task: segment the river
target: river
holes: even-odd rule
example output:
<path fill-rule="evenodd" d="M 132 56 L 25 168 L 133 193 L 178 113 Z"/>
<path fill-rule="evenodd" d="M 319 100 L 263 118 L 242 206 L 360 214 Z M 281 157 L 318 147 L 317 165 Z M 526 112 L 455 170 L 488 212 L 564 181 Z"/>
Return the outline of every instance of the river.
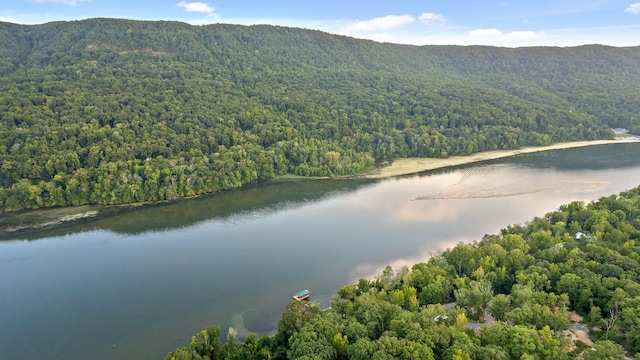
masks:
<path fill-rule="evenodd" d="M 429 259 L 430 254 L 462 242 L 480 240 L 484 234 L 495 234 L 508 225 L 525 222 L 575 200 L 588 201 L 640 185 L 640 143 L 595 146 L 528 154 L 409 176 L 380 180 L 325 180 L 264 183 L 203 198 L 142 209 L 94 221 L 23 236 L 0 243 L 0 353 L 5 358 L 38 359 L 160 359 L 177 346 L 188 345 L 191 336 L 207 326 L 219 325 L 225 335 L 229 326 L 263 335 L 273 333 L 281 314 L 295 292 L 309 288 L 312 300 L 325 307 L 340 286 L 377 275 L 386 265 L 398 267 Z"/>

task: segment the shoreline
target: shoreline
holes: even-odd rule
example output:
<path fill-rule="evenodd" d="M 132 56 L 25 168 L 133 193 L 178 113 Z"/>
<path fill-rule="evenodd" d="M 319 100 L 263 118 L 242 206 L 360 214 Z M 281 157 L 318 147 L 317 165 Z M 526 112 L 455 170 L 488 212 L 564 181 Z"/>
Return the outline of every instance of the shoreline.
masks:
<path fill-rule="evenodd" d="M 453 156 L 446 158 L 419 158 L 415 157 L 409 158 L 402 158 L 393 160 L 388 164 L 378 168 L 371 172 L 363 174 L 360 177 L 372 179 L 382 179 L 397 176 L 414 174 L 426 171 L 474 163 L 488 160 L 492 160 L 516 155 L 546 151 L 599 145 L 623 143 L 631 143 L 640 142 L 640 138 L 634 137 L 621 137 L 610 140 L 604 140 L 582 141 L 558 143 L 547 146 L 537 147 L 526 147 L 509 150 L 497 150 L 475 153 L 463 156 Z"/>
<path fill-rule="evenodd" d="M 6 240 L 41 231 L 99 219 L 117 214 L 150 206 L 156 206 L 173 202 L 188 200 L 188 198 L 175 199 L 177 200 L 151 203 L 142 203 L 111 205 L 86 205 L 57 208 L 47 208 L 0 214 L 0 241 Z M 640 142 L 640 137 L 620 137 L 612 140 L 601 140 L 558 143 L 549 146 L 537 147 L 528 147 L 511 150 L 499 150 L 477 153 L 465 156 L 454 156 L 447 158 L 404 158 L 392 160 L 368 172 L 357 175 L 341 177 L 335 179 L 353 179 L 357 178 L 372 179 L 382 179 L 397 176 L 414 174 L 426 171 L 490 160 L 522 154 L 561 149 L 610 144 Z M 277 181 L 289 181 L 329 179 L 330 178 L 322 178 L 286 177 L 271 179 Z"/>

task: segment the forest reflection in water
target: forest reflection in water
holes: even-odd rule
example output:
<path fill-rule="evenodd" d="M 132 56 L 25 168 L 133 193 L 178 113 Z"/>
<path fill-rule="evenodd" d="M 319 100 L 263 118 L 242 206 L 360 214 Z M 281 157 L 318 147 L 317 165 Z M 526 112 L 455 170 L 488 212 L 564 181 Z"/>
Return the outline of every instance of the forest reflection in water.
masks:
<path fill-rule="evenodd" d="M 312 291 L 312 300 L 327 306 L 337 289 L 362 277 L 373 277 L 389 264 L 397 267 L 427 260 L 430 254 L 463 241 L 475 241 L 510 224 L 524 222 L 574 200 L 587 201 L 635 187 L 640 183 L 640 144 L 601 146 L 528 155 L 379 181 L 353 179 L 261 184 L 200 199 L 153 207 L 29 236 L 0 243 L 0 269 L 5 280 L 0 283 L 0 313 L 4 315 L 0 335 L 0 352 L 11 358 L 162 358 L 168 351 L 185 344 L 200 329 L 214 325 L 232 326 L 261 334 L 270 334 L 294 292 L 307 288 Z"/>

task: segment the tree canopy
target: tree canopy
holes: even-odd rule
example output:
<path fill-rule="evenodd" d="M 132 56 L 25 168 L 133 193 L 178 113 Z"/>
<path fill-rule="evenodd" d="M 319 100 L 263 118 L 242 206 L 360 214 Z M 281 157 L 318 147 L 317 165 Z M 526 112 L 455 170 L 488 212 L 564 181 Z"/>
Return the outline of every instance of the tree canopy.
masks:
<path fill-rule="evenodd" d="M 556 142 L 612 138 L 610 127 L 623 127 L 640 133 L 639 109 L 640 48 L 615 48 L 599 46 L 509 49 L 488 47 L 412 46 L 377 43 L 308 30 L 271 26 L 206 25 L 197 27 L 175 22 L 153 22 L 107 19 L 94 19 L 36 25 L 0 24 L 0 182 L 0 210 L 5 211 L 80 204 L 113 204 L 160 201 L 209 193 L 288 173 L 306 176 L 340 176 L 360 173 L 379 160 L 411 156 L 445 157 L 489 150 L 546 145 Z"/>
<path fill-rule="evenodd" d="M 498 235 L 486 235 L 479 241 L 469 244 L 461 244 L 436 254 L 427 262 L 395 270 L 389 267 L 374 279 L 360 279 L 357 284 L 347 285 L 338 290 L 329 309 L 321 310 L 316 303 L 291 302 L 284 311 L 275 335 L 259 338 L 251 334 L 245 342 L 229 342 L 212 357 L 213 350 L 201 350 L 208 342 L 207 331 L 220 335 L 219 328 L 200 332 L 189 347 L 182 347 L 168 354 L 167 359 L 197 359 L 208 355 L 212 359 L 460 359 L 490 360 L 513 359 L 624 359 L 625 352 L 640 357 L 640 187 L 620 194 L 602 198 L 593 203 L 573 202 L 522 225 L 507 226 Z M 574 341 L 567 331 L 572 323 L 569 310 L 581 315 L 593 342 Z M 220 349 L 217 343 L 205 349 Z"/>

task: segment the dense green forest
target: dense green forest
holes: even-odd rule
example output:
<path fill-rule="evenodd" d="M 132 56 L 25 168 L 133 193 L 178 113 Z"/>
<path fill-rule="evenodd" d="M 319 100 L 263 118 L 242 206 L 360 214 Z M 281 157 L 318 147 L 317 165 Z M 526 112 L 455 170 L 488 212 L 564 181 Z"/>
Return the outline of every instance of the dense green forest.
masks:
<path fill-rule="evenodd" d="M 438 46 L 410 46 L 378 43 L 307 30 L 281 27 L 221 25 L 193 26 L 175 22 L 148 22 L 107 19 L 29 25 L 0 24 L 0 211 L 84 204 L 114 204 L 170 200 L 238 187 L 246 183 L 290 173 L 305 176 L 337 176 L 361 173 L 379 160 L 411 156 L 444 157 L 490 150 L 545 145 L 555 142 L 612 138 L 611 127 L 623 127 L 640 134 L 640 48 L 614 48 L 594 45 L 572 48 L 507 48 Z"/>
<path fill-rule="evenodd" d="M 276 334 L 270 337 L 250 335 L 243 341 L 238 341 L 234 330 L 230 329 L 225 344 L 220 344 L 220 328 L 206 329 L 194 336 L 189 347 L 181 347 L 168 354 L 167 359 L 437 359 L 445 360 L 572 359 L 622 359 L 626 352 L 640 360 L 640 187 L 615 196 L 604 197 L 593 203 L 573 202 L 525 224 L 508 226 L 497 235 L 485 235 L 481 241 L 457 246 L 432 256 L 429 261 L 394 271 L 389 267 L 374 280 L 361 279 L 357 284 L 344 286 L 333 298 L 331 308 L 322 310 L 316 305 L 293 301 L 282 315 Z M 583 316 L 582 323 L 589 328 L 589 336 L 577 341 L 571 339 L 568 330 L 572 325 L 569 310 Z"/>

